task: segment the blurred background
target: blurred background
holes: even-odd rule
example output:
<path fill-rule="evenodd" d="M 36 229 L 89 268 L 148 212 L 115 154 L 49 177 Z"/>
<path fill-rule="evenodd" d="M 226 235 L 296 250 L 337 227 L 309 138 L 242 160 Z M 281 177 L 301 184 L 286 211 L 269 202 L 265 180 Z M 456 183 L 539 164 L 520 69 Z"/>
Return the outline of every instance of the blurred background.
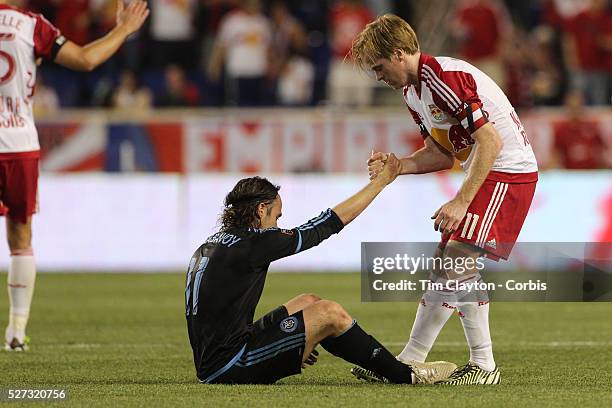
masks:
<path fill-rule="evenodd" d="M 505 91 L 516 108 L 523 109 L 546 106 L 563 106 L 569 91 L 580 91 L 587 106 L 610 105 L 610 71 L 612 67 L 612 34 L 610 9 L 608 0 L 460 0 L 411 1 L 407 0 L 149 0 L 152 14 L 145 29 L 130 41 L 115 58 L 93 74 L 77 76 L 50 65 L 44 67 L 42 81 L 47 92 L 39 94 L 46 103 L 38 103 L 41 111 L 62 107 L 144 108 L 148 107 L 359 106 L 398 106 L 397 97 L 383 86 L 363 79 L 350 63 L 343 63 L 355 35 L 378 15 L 390 12 L 400 15 L 416 28 L 423 51 L 433 55 L 449 55 L 470 61 L 491 76 Z M 83 45 L 107 33 L 114 25 L 116 0 L 21 0 L 27 8 L 42 13 L 73 41 Z"/>
<path fill-rule="evenodd" d="M 39 213 L 35 220 L 34 244 L 41 270 L 182 270 L 194 249 L 214 230 L 224 196 L 241 176 L 262 174 L 283 185 L 283 226 L 293 227 L 347 197 L 367 181 L 366 161 L 372 148 L 407 155 L 422 146 L 422 139 L 399 94 L 357 70 L 346 56 L 355 35 L 378 15 L 390 12 L 400 15 L 416 29 L 424 53 L 455 56 L 473 63 L 499 83 L 519 113 L 542 169 L 534 205 L 520 237 L 522 241 L 612 242 L 612 13 L 607 0 L 400 0 L 150 0 L 151 15 L 143 30 L 128 41 L 116 57 L 92 73 L 78 74 L 46 62 L 41 68 L 34 101 L 42 151 Z M 277 270 L 358 270 L 361 241 L 438 241 L 429 217 L 440 205 L 452 198 L 464 175 L 458 170 L 445 174 L 400 178 L 343 236 L 309 253 L 282 262 Z M 116 0 L 22 0 L 22 6 L 45 15 L 70 39 L 82 45 L 108 32 L 114 25 Z"/>

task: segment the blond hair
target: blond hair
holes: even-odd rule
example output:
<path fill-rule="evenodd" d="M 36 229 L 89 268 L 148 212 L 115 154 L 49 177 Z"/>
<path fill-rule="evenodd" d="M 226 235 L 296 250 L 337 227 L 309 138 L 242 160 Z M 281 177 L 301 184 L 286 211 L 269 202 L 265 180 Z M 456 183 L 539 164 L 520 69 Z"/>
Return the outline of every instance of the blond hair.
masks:
<path fill-rule="evenodd" d="M 374 21 L 368 24 L 360 34 L 354 39 L 351 49 L 350 54 L 354 61 L 362 69 L 367 70 L 377 60 L 383 58 L 390 58 L 394 51 L 398 49 L 405 51 L 408 55 L 413 55 L 419 51 L 419 46 L 416 34 L 410 25 L 403 19 L 393 14 L 386 14 L 379 17 Z"/>

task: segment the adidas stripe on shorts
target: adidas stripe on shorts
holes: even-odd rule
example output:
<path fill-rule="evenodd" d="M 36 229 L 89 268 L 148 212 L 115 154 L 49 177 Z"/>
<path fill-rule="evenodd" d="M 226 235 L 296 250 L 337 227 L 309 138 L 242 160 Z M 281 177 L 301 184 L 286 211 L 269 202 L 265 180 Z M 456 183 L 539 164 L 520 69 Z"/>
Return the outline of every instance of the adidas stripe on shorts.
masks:
<path fill-rule="evenodd" d="M 440 249 L 444 247 L 449 240 L 454 240 L 471 244 L 483 249 L 486 257 L 496 261 L 502 258 L 507 260 L 517 239 L 527 215 L 535 192 L 536 182 L 528 182 L 524 183 L 508 182 L 486 179 L 470 205 L 464 218 L 456 231 L 451 234 L 443 234 L 440 244 Z"/>

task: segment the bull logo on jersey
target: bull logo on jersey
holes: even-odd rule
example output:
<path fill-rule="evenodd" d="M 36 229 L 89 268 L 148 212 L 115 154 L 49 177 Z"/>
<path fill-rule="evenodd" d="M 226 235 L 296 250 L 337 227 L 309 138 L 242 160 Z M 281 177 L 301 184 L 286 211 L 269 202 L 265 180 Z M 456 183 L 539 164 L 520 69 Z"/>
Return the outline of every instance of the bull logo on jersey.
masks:
<path fill-rule="evenodd" d="M 449 129 L 448 136 L 449 140 L 453 147 L 454 152 L 457 153 L 469 147 L 475 143 L 470 134 L 460 125 L 454 125 Z"/>
<path fill-rule="evenodd" d="M 431 115 L 432 115 L 433 121 L 438 122 L 439 122 L 443 121 L 444 117 L 444 115 L 443 111 L 434 104 L 430 104 L 429 107 Z"/>
<path fill-rule="evenodd" d="M 280 326 L 280 328 L 283 332 L 288 333 L 294 332 L 298 325 L 298 321 L 296 317 L 291 316 L 281 321 Z"/>

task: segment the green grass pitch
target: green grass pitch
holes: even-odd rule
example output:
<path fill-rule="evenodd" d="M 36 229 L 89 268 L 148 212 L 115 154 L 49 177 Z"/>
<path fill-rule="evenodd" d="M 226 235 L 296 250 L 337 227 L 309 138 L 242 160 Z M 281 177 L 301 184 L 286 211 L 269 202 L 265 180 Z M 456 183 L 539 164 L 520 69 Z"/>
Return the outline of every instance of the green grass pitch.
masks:
<path fill-rule="evenodd" d="M 29 329 L 32 340 L 30 353 L 0 353 L 0 388 L 66 388 L 71 396 L 67 402 L 35 404 L 33 406 L 137 406 L 148 407 L 217 406 L 324 407 L 346 406 L 477 407 L 603 407 L 612 406 L 612 305 L 608 303 L 494 303 L 491 307 L 491 323 L 496 359 L 502 370 L 502 384 L 498 386 L 471 386 L 457 387 L 376 385 L 360 383 L 349 374 L 351 365 L 322 351 L 319 362 L 301 375 L 285 379 L 272 386 L 227 386 L 198 384 L 195 377 L 183 314 L 183 276 L 178 274 L 39 274 Z M 361 303 L 358 274 L 278 274 L 269 275 L 257 316 L 298 294 L 310 292 L 339 302 L 371 333 L 395 352 L 400 351 L 410 331 L 416 306 L 412 303 Z M 443 330 L 429 358 L 465 363 L 468 356 L 462 329 L 455 315 Z M 7 298 L 4 289 L 0 298 L 2 331 L 6 323 Z"/>

